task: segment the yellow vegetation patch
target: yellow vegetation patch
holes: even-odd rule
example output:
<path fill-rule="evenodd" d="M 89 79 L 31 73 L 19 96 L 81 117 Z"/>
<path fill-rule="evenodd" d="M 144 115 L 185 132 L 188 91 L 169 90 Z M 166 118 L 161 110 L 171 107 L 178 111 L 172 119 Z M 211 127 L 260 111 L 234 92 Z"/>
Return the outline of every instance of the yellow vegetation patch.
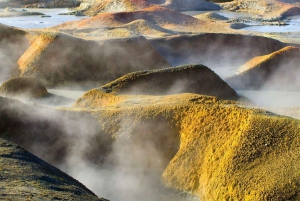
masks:
<path fill-rule="evenodd" d="M 199 196 L 201 200 L 209 201 L 224 200 L 298 200 L 300 169 L 300 161 L 298 156 L 300 139 L 299 129 L 300 125 L 299 121 L 294 119 L 275 115 L 265 110 L 244 108 L 234 101 L 223 101 L 213 97 L 190 94 L 184 94 L 164 96 L 140 96 L 136 95 L 118 96 L 102 94 L 95 96 L 98 92 L 94 90 L 87 94 L 74 106 L 90 110 L 99 121 L 106 132 L 115 137 L 127 136 L 131 137 L 144 135 L 150 131 L 137 129 L 146 122 L 150 123 L 151 129 L 155 131 L 159 121 L 171 128 L 168 132 L 158 132 L 155 136 L 164 135 L 166 139 L 179 137 L 179 145 L 175 151 L 169 152 L 165 149 L 160 149 L 170 161 L 167 165 L 163 175 L 163 181 L 169 187 L 177 190 L 191 192 Z M 89 100 L 93 97 L 104 100 Z M 171 141 L 176 148 L 176 140 Z M 142 143 L 143 136 L 137 143 Z M 147 140 L 154 140 L 153 136 Z M 86 103 L 80 106 L 80 102 Z M 160 141 L 160 147 L 164 142 Z M 105 100 L 110 103 L 104 104 Z"/>

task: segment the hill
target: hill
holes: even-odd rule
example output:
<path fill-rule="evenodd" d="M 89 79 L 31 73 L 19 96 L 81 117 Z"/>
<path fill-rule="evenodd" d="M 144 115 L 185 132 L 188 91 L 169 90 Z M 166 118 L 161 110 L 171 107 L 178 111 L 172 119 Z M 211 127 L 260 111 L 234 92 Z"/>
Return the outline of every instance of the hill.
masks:
<path fill-rule="evenodd" d="M 117 78 L 124 74 L 134 71 L 145 69 L 153 69 L 166 67 L 170 66 L 151 45 L 147 41 L 144 37 L 139 37 L 100 41 L 92 41 L 76 38 L 65 34 L 57 33 L 43 33 L 35 38 L 31 45 L 20 58 L 18 61 L 22 76 L 33 76 L 39 79 L 43 85 L 50 86 L 71 83 L 97 82 L 102 84 Z"/>
<path fill-rule="evenodd" d="M 17 61 L 19 58 L 23 53 L 29 46 L 29 42 L 27 38 L 26 37 L 27 33 L 25 31 L 12 27 L 0 24 L 0 58 L 1 62 L 0 69 L 0 83 L 1 83 L 6 80 L 15 76 L 19 76 L 20 72 L 17 65 Z"/>
<path fill-rule="evenodd" d="M 206 33 L 204 34 L 190 35 L 172 36 L 164 38 L 148 40 L 167 61 L 174 66 L 179 65 L 195 63 L 201 63 L 212 68 L 223 68 L 227 67 L 234 68 L 240 66 L 253 57 L 273 52 L 285 47 L 282 43 L 276 40 L 259 36 L 249 36 L 237 34 Z"/>
<path fill-rule="evenodd" d="M 207 67 L 202 65 L 186 65 L 188 66 L 173 67 L 165 69 L 153 70 L 140 71 L 127 74 L 99 88 L 100 89 L 107 92 L 111 92 L 119 94 L 128 94 L 161 95 L 184 93 L 194 93 L 206 95 L 216 96 L 223 99 L 231 99 L 235 100 L 239 98 L 238 97 L 235 91 L 231 88 L 217 75 L 211 70 Z"/>
<path fill-rule="evenodd" d="M 238 89 L 255 89 L 274 90 L 297 91 L 300 89 L 299 74 L 299 62 L 300 48 L 289 46 L 284 48 L 266 55 L 255 57 L 247 62 L 239 68 L 238 74 L 227 79 L 226 80 L 233 88 Z"/>
<path fill-rule="evenodd" d="M 220 4 L 224 9 L 234 11 L 247 12 L 264 15 L 266 17 L 272 18 L 285 17 L 295 15 L 299 15 L 300 11 L 300 7 L 290 4 L 292 2 L 288 1 L 287 2 L 287 3 L 281 1 L 275 0 L 271 1 L 265 0 L 233 0 L 235 1 L 231 2 Z"/>

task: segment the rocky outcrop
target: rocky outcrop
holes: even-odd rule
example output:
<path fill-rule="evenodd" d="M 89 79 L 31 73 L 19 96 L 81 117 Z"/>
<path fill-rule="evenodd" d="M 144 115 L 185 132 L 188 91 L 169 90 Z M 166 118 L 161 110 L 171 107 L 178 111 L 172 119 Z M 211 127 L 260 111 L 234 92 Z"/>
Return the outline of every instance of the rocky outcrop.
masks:
<path fill-rule="evenodd" d="M 10 79 L 2 84 L 0 87 L 0 93 L 2 96 L 11 97 L 22 96 L 30 98 L 40 98 L 45 96 L 48 94 L 47 90 L 38 80 L 33 77 L 16 77 L 11 79 Z"/>
<path fill-rule="evenodd" d="M 92 192 L 79 182 L 58 169 L 47 163 L 13 143 L 0 138 L 0 158 L 1 162 L 0 166 L 1 170 L 1 186 L 6 186 L 1 189 L 0 199 L 5 200 L 21 200 L 25 198 L 33 200 L 60 200 L 64 199 L 69 200 L 69 199 L 76 200 L 91 200 L 98 201 L 105 200 L 99 198 Z"/>
<path fill-rule="evenodd" d="M 255 57 L 247 62 L 242 66 L 238 69 L 238 74 L 234 76 L 227 79 L 226 80 L 233 88 L 238 89 L 249 89 L 256 90 L 260 89 L 271 90 L 299 91 L 300 87 L 300 83 L 299 80 L 300 76 L 298 72 L 300 71 L 299 64 L 300 60 L 299 57 L 300 53 L 300 49 L 296 47 L 289 46 L 274 52 L 270 54 L 261 56 Z"/>
<path fill-rule="evenodd" d="M 33 76 L 39 79 L 43 85 L 50 86 L 71 83 L 95 82 L 104 84 L 125 74 L 134 71 L 146 69 L 151 69 L 167 67 L 170 66 L 147 41 L 144 37 L 109 40 L 97 42 L 98 41 L 89 41 L 73 37 L 63 34 L 56 34 L 50 33 L 38 36 L 18 61 L 22 76 Z"/>
<path fill-rule="evenodd" d="M 165 6 L 168 8 L 180 11 L 199 10 L 220 10 L 221 8 L 220 6 L 214 3 L 206 1 L 207 0 L 166 0 L 166 2 L 162 5 Z"/>
<path fill-rule="evenodd" d="M 201 65 L 186 65 L 188 66 L 173 67 L 165 69 L 144 71 L 135 72 L 127 74 L 99 88 L 99 89 L 109 93 L 111 92 L 119 94 L 134 94 L 157 95 L 161 95 L 185 93 L 193 93 L 207 95 L 216 96 L 223 99 L 230 99 L 234 100 L 238 99 L 236 92 L 231 88 L 217 75 L 211 70 L 205 66 Z"/>

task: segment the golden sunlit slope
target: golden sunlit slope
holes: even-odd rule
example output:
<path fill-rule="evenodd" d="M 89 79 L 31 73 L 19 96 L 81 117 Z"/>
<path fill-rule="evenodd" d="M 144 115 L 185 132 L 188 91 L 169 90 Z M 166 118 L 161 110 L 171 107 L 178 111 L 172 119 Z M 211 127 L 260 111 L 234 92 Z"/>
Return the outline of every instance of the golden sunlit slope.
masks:
<path fill-rule="evenodd" d="M 215 97 L 193 94 L 182 94 L 163 96 L 129 95 L 112 95 L 95 89 L 88 92 L 71 108 L 55 113 L 49 109 L 43 113 L 40 108 L 18 103 L 19 108 L 15 107 L 17 102 L 4 99 L 0 105 L 1 122 L 0 127 L 2 136 L 16 141 L 29 147 L 33 151 L 57 164 L 63 165 L 68 156 L 68 150 L 76 149 L 81 151 L 86 160 L 98 164 L 104 162 L 113 165 L 116 161 L 109 159 L 111 148 L 123 145 L 119 150 L 127 150 L 124 160 L 129 159 L 122 168 L 129 168 L 133 170 L 156 170 L 160 173 L 164 172 L 162 176 L 166 186 L 181 192 L 190 192 L 198 196 L 202 200 L 299 200 L 300 161 L 298 156 L 300 139 L 300 124 L 299 120 L 273 114 L 262 110 L 245 108 L 237 102 L 221 100 Z M 134 159 L 139 158 L 138 163 Z"/>
<path fill-rule="evenodd" d="M 11 79 L 10 79 L 2 84 L 0 87 L 0 94 L 8 97 L 13 96 L 11 97 L 18 96 L 24 96 L 32 98 L 39 98 L 47 95 L 48 94 L 47 90 L 38 80 L 33 77 L 16 77 Z"/>
<path fill-rule="evenodd" d="M 113 95 L 98 91 L 94 89 L 83 96 L 75 105 L 75 109 L 85 108 L 90 110 L 99 120 L 106 131 L 117 138 L 128 137 L 136 139 L 136 143 L 146 143 L 141 139 L 147 139 L 147 143 L 154 142 L 154 138 L 170 139 L 168 147 L 176 147 L 180 149 L 163 149 L 164 141 L 155 141 L 156 146 L 161 147 L 160 151 L 166 156 L 165 160 L 172 158 L 167 165 L 163 175 L 163 180 L 168 187 L 181 191 L 191 192 L 203 200 L 299 200 L 298 193 L 300 189 L 298 182 L 300 175 L 300 161 L 297 155 L 299 151 L 300 135 L 299 131 L 300 122 L 294 119 L 276 115 L 262 110 L 256 109 L 243 108 L 233 101 L 222 101 L 214 97 L 204 96 L 193 94 L 184 94 L 164 96 Z M 162 124 L 167 124 L 170 129 L 160 130 Z M 154 131 L 150 136 L 149 130 Z M 179 143 L 175 136 L 179 137 Z"/>
<path fill-rule="evenodd" d="M 24 52 L 29 46 L 29 43 L 26 37 L 26 32 L 22 30 L 4 25 L 0 24 L 0 58 L 1 62 L 0 67 L 0 83 L 14 76 L 15 76 L 19 75 L 19 71 L 17 67 L 17 61 L 18 59 Z"/>
<path fill-rule="evenodd" d="M 122 75 L 134 71 L 146 69 L 153 69 L 166 67 L 170 66 L 160 55 L 147 41 L 144 37 L 98 41 L 90 41 L 77 38 L 68 35 L 57 33 L 46 33 L 38 36 L 18 61 L 22 76 L 33 76 L 39 79 L 45 85 L 56 85 L 75 82 L 89 82 L 106 83 L 121 76 Z"/>
<path fill-rule="evenodd" d="M 293 90 L 298 91 L 300 88 L 300 82 L 299 80 L 300 76 L 299 71 L 300 73 L 299 61 L 300 63 L 300 48 L 289 46 L 282 49 L 267 55 L 255 57 L 240 67 L 237 75 L 231 77 L 226 80 L 231 86 L 237 89 L 257 89 L 280 90 Z"/>
<path fill-rule="evenodd" d="M 284 47 L 282 43 L 276 40 L 264 37 L 256 36 L 250 36 L 234 34 L 205 33 L 207 34 L 173 36 L 159 39 L 151 39 L 150 42 L 167 61 L 174 66 L 193 63 L 201 63 L 212 68 L 228 67 L 232 68 L 240 66 L 253 57 L 274 52 Z"/>
<path fill-rule="evenodd" d="M 94 193 L 89 190 L 83 185 L 76 180 L 30 153 L 13 143 L 0 138 L 0 159 L 1 179 L 0 184 L 2 187 L 0 197 L 1 200 L 90 200 L 96 201 L 106 200 L 97 197 Z"/>
<path fill-rule="evenodd" d="M 285 17 L 295 15 L 299 15 L 300 11 L 300 7 L 287 3 L 286 3 L 276 0 L 268 1 L 270 0 L 235 0 L 235 1 L 222 4 L 220 4 L 224 9 L 234 11 L 248 12 L 252 13 L 265 15 L 268 17 Z"/>
<path fill-rule="evenodd" d="M 140 71 L 127 74 L 99 88 L 99 89 L 107 92 L 111 92 L 119 94 L 133 94 L 156 95 L 160 95 L 184 93 L 195 93 L 199 94 L 216 96 L 223 99 L 230 99 L 234 100 L 238 99 L 236 92 L 223 81 L 220 77 L 207 67 L 202 65 L 188 65 L 184 66 L 174 67 L 164 69 Z"/>

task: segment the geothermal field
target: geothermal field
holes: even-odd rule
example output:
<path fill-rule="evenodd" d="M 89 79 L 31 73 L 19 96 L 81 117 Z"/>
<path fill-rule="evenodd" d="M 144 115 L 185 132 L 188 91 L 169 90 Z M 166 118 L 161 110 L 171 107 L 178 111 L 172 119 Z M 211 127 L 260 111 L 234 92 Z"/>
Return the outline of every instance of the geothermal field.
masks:
<path fill-rule="evenodd" d="M 45 0 L 0 0 L 0 200 L 71 200 L 136 201 L 298 201 L 300 197 L 300 0 Z"/>

